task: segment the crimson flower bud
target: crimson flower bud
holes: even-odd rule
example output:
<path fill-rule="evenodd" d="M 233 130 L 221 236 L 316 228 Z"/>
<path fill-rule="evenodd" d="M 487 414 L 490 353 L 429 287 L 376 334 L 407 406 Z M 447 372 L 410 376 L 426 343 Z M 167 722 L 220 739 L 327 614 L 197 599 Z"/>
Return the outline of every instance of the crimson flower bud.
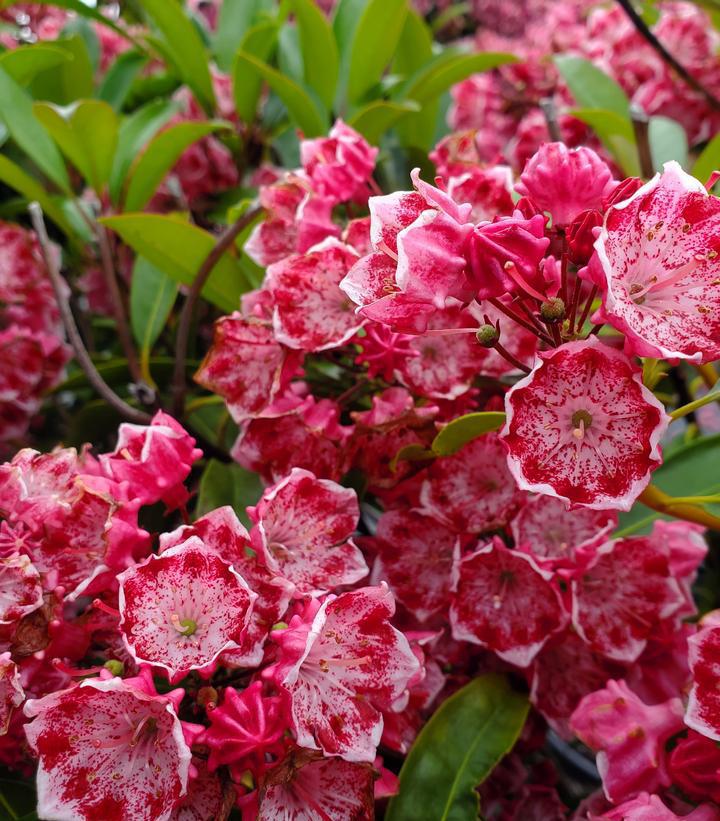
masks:
<path fill-rule="evenodd" d="M 602 208 L 605 213 L 611 206 L 618 204 L 630 198 L 644 183 L 642 179 L 635 177 L 628 177 L 618 184 L 609 195 L 603 198 L 602 204 Z"/>
<path fill-rule="evenodd" d="M 570 260 L 578 266 L 586 265 L 593 252 L 593 244 L 595 240 L 594 229 L 602 225 L 603 219 L 602 214 L 596 210 L 586 210 L 577 216 L 568 228 L 566 236 Z"/>

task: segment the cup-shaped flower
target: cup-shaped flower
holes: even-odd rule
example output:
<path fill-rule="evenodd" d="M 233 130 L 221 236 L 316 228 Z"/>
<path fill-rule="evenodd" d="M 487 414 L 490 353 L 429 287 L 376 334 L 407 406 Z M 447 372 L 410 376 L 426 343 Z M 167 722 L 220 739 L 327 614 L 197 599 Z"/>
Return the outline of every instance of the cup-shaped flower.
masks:
<path fill-rule="evenodd" d="M 131 567 L 119 576 L 120 629 L 128 650 L 136 660 L 164 668 L 172 676 L 208 666 L 225 650 L 238 648 L 247 628 L 256 595 L 239 574 L 213 551 L 208 551 L 198 537 L 190 537 L 187 541 L 167 550 L 159 556 L 153 555 L 141 564 Z"/>
<path fill-rule="evenodd" d="M 688 726 L 707 737 L 720 743 L 720 689 L 718 685 L 720 681 L 720 612 L 714 611 L 705 617 L 696 634 L 688 639 L 688 653 L 692 677 L 692 688 L 689 696 L 685 718 L 685 722 Z"/>
<path fill-rule="evenodd" d="M 660 441 L 670 421 L 663 406 L 642 383 L 639 369 L 625 356 L 592 338 L 588 340 L 571 342 L 539 355 L 532 371 L 505 395 L 507 419 L 501 436 L 508 450 L 508 466 L 520 487 L 563 499 L 571 505 L 581 505 L 596 509 L 628 510 L 649 482 L 651 472 L 661 464 Z"/>

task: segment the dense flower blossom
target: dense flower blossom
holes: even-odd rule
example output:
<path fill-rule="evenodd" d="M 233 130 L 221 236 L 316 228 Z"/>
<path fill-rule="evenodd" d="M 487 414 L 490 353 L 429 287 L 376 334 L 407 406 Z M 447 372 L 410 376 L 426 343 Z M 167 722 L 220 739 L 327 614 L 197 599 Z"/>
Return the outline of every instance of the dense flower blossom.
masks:
<path fill-rule="evenodd" d="M 383 723 L 380 709 L 402 709 L 407 702 L 407 686 L 420 666 L 405 637 L 388 623 L 394 612 L 394 601 L 386 585 L 380 585 L 328 597 L 321 605 L 309 606 L 303 616 L 295 616 L 287 629 L 274 633 L 280 648 L 278 662 L 266 672 L 289 696 L 294 731 L 299 745 L 354 762 L 373 762 L 382 732 Z"/>
<path fill-rule="evenodd" d="M 720 639 L 720 622 L 715 611 L 706 617 L 696 635 L 689 639 L 689 656 L 692 679 L 692 689 L 689 696 L 685 718 L 686 724 L 698 732 L 716 741 L 720 741 L 720 692 L 717 685 L 719 679 Z"/>
<path fill-rule="evenodd" d="M 589 270 L 594 282 L 601 288 L 604 300 L 598 316 L 624 332 L 627 349 L 638 355 L 704 362 L 720 358 L 720 332 L 717 278 L 718 272 L 720 205 L 701 183 L 682 170 L 676 162 L 665 163 L 663 174 L 657 175 L 626 201 L 613 206 L 606 214 L 605 223 L 596 242 L 597 257 Z"/>
<path fill-rule="evenodd" d="M 663 406 L 641 382 L 640 374 L 631 361 L 616 351 L 592 338 L 586 341 L 573 342 L 539 355 L 534 370 L 510 390 L 505 399 L 507 418 L 501 437 L 508 449 L 508 466 L 521 488 L 559 497 L 574 505 L 583 505 L 591 508 L 628 510 L 650 480 L 650 473 L 661 463 L 659 442 L 669 422 Z"/>

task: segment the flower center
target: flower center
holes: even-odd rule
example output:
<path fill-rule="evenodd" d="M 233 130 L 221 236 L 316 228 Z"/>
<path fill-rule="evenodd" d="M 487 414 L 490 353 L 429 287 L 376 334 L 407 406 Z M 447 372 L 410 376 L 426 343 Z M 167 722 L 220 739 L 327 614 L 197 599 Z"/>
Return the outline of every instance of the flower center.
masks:
<path fill-rule="evenodd" d="M 586 430 L 590 428 L 592 424 L 592 416 L 586 409 L 579 409 L 573 413 L 571 420 L 573 436 L 580 440 L 584 438 Z"/>
<path fill-rule="evenodd" d="M 177 614 L 172 614 L 170 620 L 172 625 L 178 633 L 184 636 L 191 636 L 197 631 L 197 622 L 189 618 L 180 619 Z"/>

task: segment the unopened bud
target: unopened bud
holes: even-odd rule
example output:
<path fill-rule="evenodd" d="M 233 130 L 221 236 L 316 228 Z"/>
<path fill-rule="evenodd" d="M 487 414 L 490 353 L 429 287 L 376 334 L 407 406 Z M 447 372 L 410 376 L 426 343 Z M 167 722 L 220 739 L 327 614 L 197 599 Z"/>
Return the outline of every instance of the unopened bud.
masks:
<path fill-rule="evenodd" d="M 602 225 L 603 218 L 600 212 L 596 210 L 587 210 L 578 215 L 568 228 L 566 233 L 569 256 L 572 262 L 578 265 L 586 265 L 592 255 L 595 239 L 596 229 Z"/>
<path fill-rule="evenodd" d="M 612 206 L 620 203 L 630 198 L 644 183 L 639 177 L 628 177 L 617 185 L 610 194 L 604 197 L 602 201 L 602 206 L 603 212 L 608 210 Z"/>
<path fill-rule="evenodd" d="M 484 324 L 477 329 L 476 338 L 482 347 L 491 348 L 496 344 L 499 339 L 499 333 L 496 327 L 491 324 Z"/>
<path fill-rule="evenodd" d="M 562 321 L 565 316 L 565 305 L 562 299 L 558 297 L 554 297 L 541 304 L 540 309 L 540 315 L 545 322 L 552 323 L 556 323 Z"/>
<path fill-rule="evenodd" d="M 122 676 L 124 672 L 124 664 L 119 660 L 113 659 L 109 659 L 103 666 L 114 676 Z"/>

